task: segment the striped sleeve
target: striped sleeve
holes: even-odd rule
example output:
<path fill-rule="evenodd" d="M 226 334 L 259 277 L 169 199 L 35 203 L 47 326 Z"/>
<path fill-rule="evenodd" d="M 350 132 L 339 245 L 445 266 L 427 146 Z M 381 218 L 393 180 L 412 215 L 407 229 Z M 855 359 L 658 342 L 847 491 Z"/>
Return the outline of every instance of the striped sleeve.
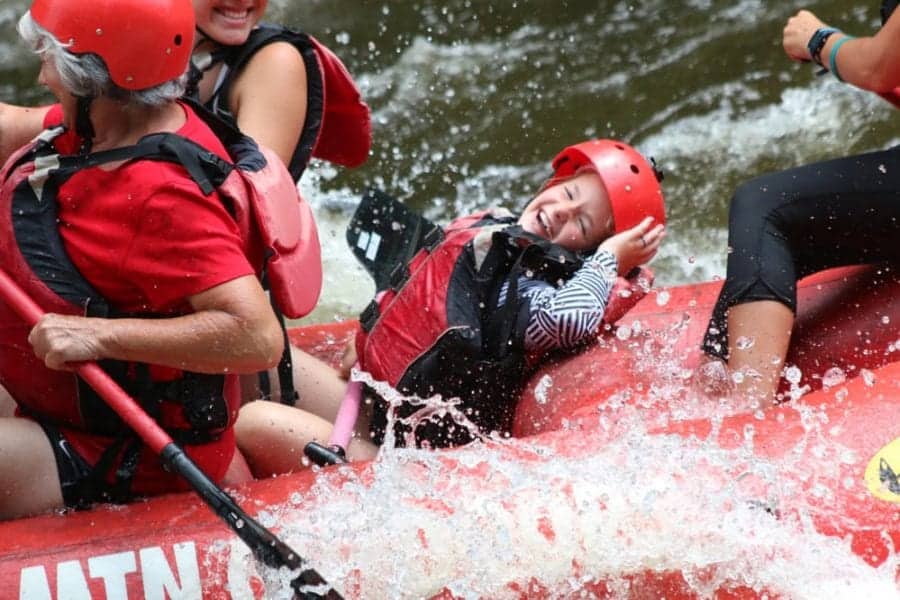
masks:
<path fill-rule="evenodd" d="M 530 352 L 545 352 L 555 348 L 571 349 L 595 334 L 600 324 L 616 278 L 617 264 L 616 258 L 608 251 L 602 250 L 590 257 L 574 276 L 558 288 L 539 280 L 527 279 L 520 282 L 520 295 L 531 300 L 529 319 L 525 337 L 525 348 Z"/>

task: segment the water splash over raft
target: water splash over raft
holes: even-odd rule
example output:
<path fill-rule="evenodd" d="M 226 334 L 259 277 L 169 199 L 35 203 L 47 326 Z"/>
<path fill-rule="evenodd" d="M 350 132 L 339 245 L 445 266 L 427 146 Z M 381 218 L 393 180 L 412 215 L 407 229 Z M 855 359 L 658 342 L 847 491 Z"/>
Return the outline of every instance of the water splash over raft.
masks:
<path fill-rule="evenodd" d="M 348 598 L 561 598 L 899 598 L 900 494 L 881 466 L 900 474 L 900 363 L 896 362 L 898 307 L 894 301 L 900 284 L 874 269 L 860 273 L 842 272 L 807 283 L 801 293 L 802 322 L 791 362 L 804 374 L 799 383 L 819 389 L 790 404 L 761 414 L 735 414 L 733 405 L 704 406 L 686 394 L 686 378 L 697 365 L 696 349 L 718 285 L 672 288 L 662 304 L 651 293 L 623 319 L 630 335 L 609 334 L 593 348 L 545 367 L 530 382 L 517 414 L 516 439 L 495 440 L 453 451 L 390 450 L 373 462 L 254 482 L 236 491 L 242 506 L 280 534 Z M 121 508 L 103 508 L 67 517 L 51 516 L 0 525 L 0 579 L 19 582 L 25 569 L 42 569 L 51 588 L 56 575 L 79 571 L 94 597 L 103 598 L 105 581 L 88 575 L 111 556 L 130 556 L 135 567 L 121 580 L 133 597 L 155 597 L 144 588 L 161 579 L 146 555 L 168 563 L 171 598 L 289 598 L 289 574 L 265 572 L 252 563 L 247 550 L 190 495 L 176 495 Z M 333 325 L 291 332 L 295 341 L 332 360 L 340 353 L 351 326 Z M 196 580 L 189 569 L 188 548 L 196 557 Z M 846 377 L 823 376 L 838 367 Z"/>
<path fill-rule="evenodd" d="M 559 597 L 667 597 L 712 597 L 717 589 L 729 589 L 737 597 L 757 597 L 750 588 L 788 598 L 842 598 L 865 593 L 874 598 L 896 597 L 893 561 L 876 570 L 854 554 L 848 542 L 819 533 L 812 524 L 813 508 L 789 499 L 805 495 L 798 470 L 753 457 L 749 445 L 726 451 L 713 443 L 691 443 L 678 436 L 647 436 L 638 430 L 611 444 L 596 438 L 573 438 L 579 431 L 565 432 L 537 442 L 519 441 L 439 455 L 418 451 L 401 451 L 365 469 L 326 476 L 313 490 L 277 512 L 291 539 L 314 554 L 333 557 L 318 565 L 336 581 L 354 583 L 344 591 L 361 598 L 427 598 L 445 588 L 452 597 L 478 598 Z"/>

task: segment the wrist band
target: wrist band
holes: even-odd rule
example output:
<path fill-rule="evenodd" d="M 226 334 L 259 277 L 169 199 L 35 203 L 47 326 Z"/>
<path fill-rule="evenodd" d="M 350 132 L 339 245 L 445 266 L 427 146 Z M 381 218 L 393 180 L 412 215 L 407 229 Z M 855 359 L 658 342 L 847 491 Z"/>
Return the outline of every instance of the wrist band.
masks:
<path fill-rule="evenodd" d="M 829 61 L 829 69 L 834 76 L 840 81 L 844 81 L 841 77 L 838 70 L 836 62 L 837 53 L 840 47 L 846 42 L 855 38 L 854 36 L 846 35 L 835 42 L 830 52 Z"/>
<path fill-rule="evenodd" d="M 822 67 L 821 52 L 825 44 L 830 36 L 836 33 L 842 33 L 839 29 L 831 27 L 823 27 L 818 29 L 817 29 L 811 37 L 807 45 L 807 49 L 811 59 L 817 64 Z"/>

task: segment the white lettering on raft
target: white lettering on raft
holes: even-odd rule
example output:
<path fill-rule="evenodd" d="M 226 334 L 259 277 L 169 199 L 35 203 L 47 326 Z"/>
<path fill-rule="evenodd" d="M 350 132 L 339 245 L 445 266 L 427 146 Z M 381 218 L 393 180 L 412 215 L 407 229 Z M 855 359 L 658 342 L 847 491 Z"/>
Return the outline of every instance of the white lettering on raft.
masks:
<path fill-rule="evenodd" d="M 129 600 L 127 581 L 127 574 L 138 572 L 143 584 L 143 597 L 147 600 L 192 600 L 201 597 L 202 593 L 196 549 L 193 541 L 173 545 L 176 567 L 174 573 L 161 547 L 147 547 L 136 552 L 130 551 L 88 558 L 88 577 L 103 581 L 106 600 Z M 73 560 L 56 564 L 56 594 L 52 593 L 44 565 L 23 568 L 20 575 L 19 600 L 93 600 L 81 561 Z"/>

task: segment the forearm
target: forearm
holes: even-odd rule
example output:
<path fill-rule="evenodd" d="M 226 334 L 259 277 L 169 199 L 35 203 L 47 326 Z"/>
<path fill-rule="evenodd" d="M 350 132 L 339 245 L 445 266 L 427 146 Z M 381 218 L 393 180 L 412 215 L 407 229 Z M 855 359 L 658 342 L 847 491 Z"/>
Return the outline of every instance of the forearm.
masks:
<path fill-rule="evenodd" d="M 100 333 L 100 350 L 105 358 L 148 363 L 205 373 L 251 373 L 271 368 L 277 364 L 283 348 L 282 336 L 277 327 L 267 326 L 256 319 L 243 319 L 222 311 L 206 310 L 188 315 L 161 319 L 98 319 L 96 325 Z"/>
<path fill-rule="evenodd" d="M 834 58 L 834 63 L 842 80 L 859 88 L 879 93 L 891 91 L 900 84 L 900 70 L 895 57 L 896 51 L 892 51 L 873 37 L 857 38 L 839 42 L 847 35 L 839 33 L 829 37 L 822 51 L 823 66 L 830 68 L 832 52 L 837 44 L 841 44 Z"/>
<path fill-rule="evenodd" d="M 526 336 L 526 349 L 536 351 L 545 351 L 555 347 L 562 348 L 573 348 L 589 337 L 595 335 L 606 308 L 612 288 L 615 282 L 617 266 L 615 258 L 608 252 L 601 251 L 591 258 L 571 279 L 558 289 L 550 288 L 541 291 L 532 299 L 531 310 Z"/>

